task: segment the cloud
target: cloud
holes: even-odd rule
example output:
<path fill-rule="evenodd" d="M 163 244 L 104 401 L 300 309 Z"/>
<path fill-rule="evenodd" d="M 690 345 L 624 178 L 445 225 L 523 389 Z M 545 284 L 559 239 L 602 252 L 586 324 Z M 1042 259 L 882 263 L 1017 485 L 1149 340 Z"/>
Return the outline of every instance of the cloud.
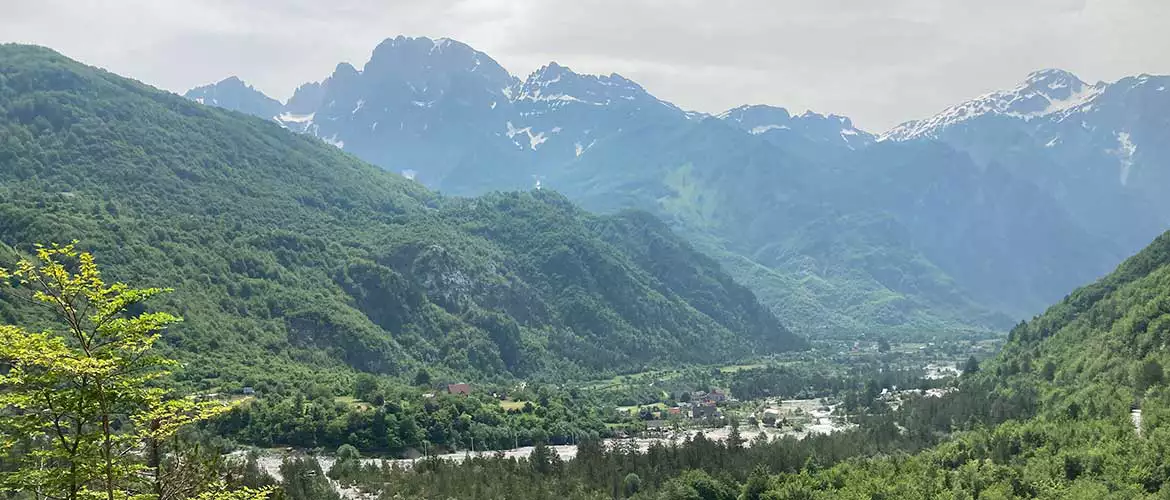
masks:
<path fill-rule="evenodd" d="M 979 2 L 924 0 L 849 1 L 845 0 L 739 0 L 721 3 L 699 0 L 330 0 L 115 0 L 39 0 L 8 7 L 0 25 L 3 40 L 44 44 L 81 60 L 176 91 L 236 74 L 272 96 L 285 99 L 300 82 L 323 79 L 340 60 L 361 66 L 379 40 L 401 34 L 453 37 L 484 51 L 520 77 L 552 59 L 583 72 L 624 74 L 659 96 L 690 109 L 715 112 L 744 103 L 763 103 L 849 115 L 863 127 L 878 131 L 905 120 L 926 116 L 952 103 L 988 91 L 1014 85 L 1030 71 L 1044 67 L 1063 67 L 1089 80 L 1109 80 L 1136 73 L 1170 73 L 1170 40 L 1161 30 L 1170 20 L 1170 2 L 1159 0 L 986 0 Z"/>

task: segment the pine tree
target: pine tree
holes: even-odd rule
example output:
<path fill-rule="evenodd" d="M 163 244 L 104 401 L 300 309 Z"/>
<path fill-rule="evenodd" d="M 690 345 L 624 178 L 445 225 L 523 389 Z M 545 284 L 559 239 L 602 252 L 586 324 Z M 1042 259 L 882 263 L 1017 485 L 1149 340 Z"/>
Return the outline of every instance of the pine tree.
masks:
<path fill-rule="evenodd" d="M 729 450 L 736 450 L 740 449 L 745 441 L 742 437 L 739 431 L 739 420 L 733 417 L 729 420 L 730 430 L 727 440 L 727 445 Z"/>

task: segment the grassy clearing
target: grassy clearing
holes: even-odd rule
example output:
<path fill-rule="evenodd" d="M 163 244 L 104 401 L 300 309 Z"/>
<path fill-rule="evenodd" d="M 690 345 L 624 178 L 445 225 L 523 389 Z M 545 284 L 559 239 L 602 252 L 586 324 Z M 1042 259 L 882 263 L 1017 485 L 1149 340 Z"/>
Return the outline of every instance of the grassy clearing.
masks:
<path fill-rule="evenodd" d="M 523 401 L 501 400 L 499 403 L 500 407 L 506 411 L 517 410 L 522 410 L 529 401 Z"/>
<path fill-rule="evenodd" d="M 350 396 L 339 396 L 334 398 L 334 401 L 362 411 L 366 411 L 372 409 L 372 405 L 369 403 Z"/>
<path fill-rule="evenodd" d="M 735 373 L 741 371 L 764 368 L 769 366 L 763 363 L 753 363 L 751 364 L 730 365 L 724 366 L 719 368 L 720 372 L 725 373 Z"/>

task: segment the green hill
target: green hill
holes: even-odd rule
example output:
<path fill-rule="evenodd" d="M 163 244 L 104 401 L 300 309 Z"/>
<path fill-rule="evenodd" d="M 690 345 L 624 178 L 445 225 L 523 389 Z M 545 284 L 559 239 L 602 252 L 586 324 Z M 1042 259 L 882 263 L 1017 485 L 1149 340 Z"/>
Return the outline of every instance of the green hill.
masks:
<path fill-rule="evenodd" d="M 400 376 L 423 364 L 451 378 L 565 377 L 637 369 L 650 365 L 728 360 L 751 353 L 798 348 L 802 346 L 751 294 L 658 222 L 638 212 L 601 218 L 579 210 L 558 194 L 541 191 L 493 194 L 473 199 L 448 198 L 362 162 L 317 139 L 294 134 L 264 120 L 209 107 L 73 61 L 42 47 L 0 45 L 0 235 L 9 261 L 36 242 L 79 240 L 114 278 L 142 286 L 171 286 L 176 292 L 157 306 L 180 313 L 187 321 L 166 333 L 164 341 L 185 363 L 178 377 L 211 388 L 247 384 L 276 388 L 291 381 L 328 381 L 353 370 Z M 16 323 L 35 321 L 36 315 L 11 298 L 0 298 L 0 321 Z"/>
<path fill-rule="evenodd" d="M 1170 440 L 1170 393 L 1163 370 L 1170 358 L 1170 233 L 1164 234 L 1101 280 L 1078 289 L 1040 315 L 1015 327 L 1004 350 L 974 375 L 965 375 L 959 391 L 943 398 L 923 398 L 904 406 L 899 417 L 908 430 L 918 427 L 953 432 L 943 443 L 916 454 L 848 461 L 814 475 L 804 474 L 775 477 L 772 487 L 789 495 L 780 498 L 1031 498 L 1107 499 L 1167 498 L 1170 493 L 1170 468 L 1165 459 Z"/>
<path fill-rule="evenodd" d="M 907 427 L 932 420 L 937 429 L 961 430 L 939 445 L 912 456 L 881 457 L 842 463 L 809 479 L 808 475 L 776 477 L 773 486 L 795 498 L 1035 498 L 1108 499 L 1167 498 L 1170 494 L 1170 468 L 1165 459 L 1170 440 L 1170 393 L 1163 369 L 1170 359 L 1170 233 L 1166 233 L 1101 280 L 1078 289 L 1040 315 L 1014 328 L 1004 350 L 974 375 L 965 376 L 959 392 L 941 399 L 922 399 L 902 410 Z"/>
<path fill-rule="evenodd" d="M 1170 365 L 1170 246 L 1170 233 L 1165 233 L 1146 248 L 1121 264 L 1114 272 L 1095 283 L 1078 289 L 1043 314 L 1013 329 L 993 374 L 1016 384 L 1033 383 L 1042 387 L 1047 410 L 1051 413 L 1068 412 L 1070 405 L 1093 416 L 1105 417 L 1128 413 L 1131 405 L 1142 406 L 1145 402 L 1165 398 L 1163 367 Z"/>

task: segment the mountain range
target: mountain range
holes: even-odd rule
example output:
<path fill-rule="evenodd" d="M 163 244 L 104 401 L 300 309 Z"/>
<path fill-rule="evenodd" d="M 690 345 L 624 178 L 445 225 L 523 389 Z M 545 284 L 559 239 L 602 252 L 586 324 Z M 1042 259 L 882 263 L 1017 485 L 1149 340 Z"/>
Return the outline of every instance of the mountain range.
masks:
<path fill-rule="evenodd" d="M 1164 229 L 1170 219 L 1170 203 L 1156 191 L 1166 184 L 1170 126 L 1169 78 L 1146 75 L 1090 85 L 1059 69 L 1035 72 L 1015 89 L 988 94 L 878 135 L 859 129 L 846 117 L 749 104 L 714 116 L 688 111 L 653 96 L 639 84 L 619 75 L 582 75 L 554 62 L 520 80 L 487 55 L 455 40 L 399 37 L 381 42 L 361 69 L 342 62 L 327 79 L 302 85 L 282 107 L 234 77 L 187 93 L 190 99 L 255 115 L 317 138 L 444 193 L 472 196 L 498 190 L 552 188 L 588 209 L 608 214 L 632 208 L 655 214 L 753 290 L 787 325 L 805 334 L 926 334 L 962 330 L 1001 330 L 1037 312 L 1078 285 L 1101 276 Z"/>
<path fill-rule="evenodd" d="M 681 363 L 713 363 L 804 346 L 749 291 L 651 215 L 633 210 L 602 216 L 587 213 L 556 192 L 537 190 L 461 198 L 442 196 L 312 138 L 288 132 L 275 123 L 203 105 L 74 61 L 42 47 L 0 45 L 0 254 L 0 266 L 9 267 L 37 243 L 76 241 L 94 254 L 110 280 L 175 289 L 157 307 L 185 316 L 185 322 L 164 332 L 165 346 L 184 362 L 179 378 L 211 392 L 243 384 L 278 391 L 288 386 L 346 386 L 353 371 L 409 377 L 424 366 L 440 380 L 567 379 Z M 45 316 L 16 296 L 0 293 L 0 322 L 40 327 Z M 250 88 L 236 82 L 205 92 L 205 102 L 242 103 Z"/>

